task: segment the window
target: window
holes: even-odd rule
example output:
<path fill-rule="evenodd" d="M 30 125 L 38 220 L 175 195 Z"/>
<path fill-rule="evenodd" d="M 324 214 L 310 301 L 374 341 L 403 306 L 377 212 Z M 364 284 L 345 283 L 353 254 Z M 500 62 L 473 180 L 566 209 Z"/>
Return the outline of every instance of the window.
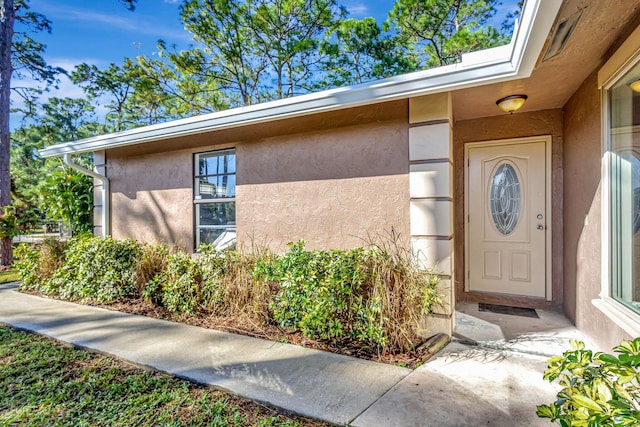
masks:
<path fill-rule="evenodd" d="M 640 314 L 640 93 L 631 89 L 630 84 L 640 77 L 640 63 L 637 63 L 613 83 L 607 91 L 609 162 L 608 166 L 609 176 L 610 254 L 610 296 Z"/>
<path fill-rule="evenodd" d="M 495 171 L 491 180 L 490 195 L 490 204 L 492 218 L 496 227 L 501 234 L 506 235 L 511 234 L 516 227 L 520 216 L 521 204 L 520 181 L 514 167 L 510 163 L 502 162 Z"/>
<path fill-rule="evenodd" d="M 235 244 L 236 230 L 235 216 L 236 176 L 236 162 L 235 149 L 216 151 L 196 154 L 194 164 L 194 195 L 196 248 L 205 243 L 209 243 L 220 249 L 231 246 Z"/>

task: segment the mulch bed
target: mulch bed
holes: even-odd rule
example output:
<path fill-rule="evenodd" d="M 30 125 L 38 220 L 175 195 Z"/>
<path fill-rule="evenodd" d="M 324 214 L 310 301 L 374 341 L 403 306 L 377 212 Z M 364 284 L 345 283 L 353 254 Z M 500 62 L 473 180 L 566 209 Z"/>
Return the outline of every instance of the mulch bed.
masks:
<path fill-rule="evenodd" d="M 140 299 L 136 299 L 108 304 L 101 304 L 93 302 L 84 302 L 84 304 L 116 311 L 175 322 L 263 339 L 291 344 L 382 363 L 391 364 L 414 369 L 424 363 L 432 356 L 427 349 L 416 346 L 416 350 L 403 353 L 380 353 L 374 348 L 365 347 L 362 343 L 355 340 L 344 340 L 337 342 L 309 338 L 302 335 L 301 333 L 272 324 L 266 325 L 253 322 L 245 316 L 225 316 L 207 315 L 195 316 L 184 314 L 176 315 L 164 308 Z M 21 289 L 22 292 L 54 299 L 55 297 Z"/>
<path fill-rule="evenodd" d="M 354 340 L 344 340 L 338 343 L 308 338 L 297 332 L 283 328 L 277 325 L 268 325 L 256 324 L 243 316 L 223 317 L 213 315 L 193 316 L 184 314 L 176 315 L 163 308 L 142 300 L 132 300 L 107 304 L 86 303 L 90 305 L 117 311 L 187 324 L 195 326 L 238 334 L 280 342 L 284 342 L 292 344 L 378 362 L 397 365 L 413 369 L 425 362 L 430 356 L 423 351 L 415 351 L 408 353 L 393 354 L 389 353 L 378 353 L 375 349 L 363 347 L 361 343 Z"/>

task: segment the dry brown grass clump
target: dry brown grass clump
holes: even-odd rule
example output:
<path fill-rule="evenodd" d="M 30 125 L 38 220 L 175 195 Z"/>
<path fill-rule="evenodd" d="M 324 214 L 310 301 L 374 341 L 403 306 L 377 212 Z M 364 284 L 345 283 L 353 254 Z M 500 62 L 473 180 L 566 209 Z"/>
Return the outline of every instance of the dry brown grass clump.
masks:
<path fill-rule="evenodd" d="M 140 296 L 145 286 L 166 268 L 167 258 L 170 252 L 168 246 L 163 244 L 146 243 L 141 246 L 141 255 L 136 266 L 136 286 Z"/>
<path fill-rule="evenodd" d="M 404 352 L 412 350 L 425 339 L 423 327 L 426 315 L 433 312 L 434 308 L 442 304 L 442 300 L 438 287 L 440 280 L 439 276 L 430 270 L 426 270 L 420 266 L 414 253 L 402 243 L 399 235 L 393 232 L 387 237 L 379 237 L 370 239 L 368 244 L 373 250 L 369 261 L 373 282 L 371 299 L 380 299 L 381 316 L 384 320 L 384 330 L 387 340 L 384 350 L 392 352 Z"/>
<path fill-rule="evenodd" d="M 257 263 L 275 257 L 266 247 L 254 247 L 249 251 L 231 251 L 225 252 L 223 261 L 222 273 L 219 278 L 220 284 L 224 289 L 224 295 L 212 311 L 217 314 L 229 316 L 242 314 L 248 318 L 263 323 L 269 322 L 271 317 L 269 305 L 277 289 L 271 284 L 255 277 L 254 270 Z"/>

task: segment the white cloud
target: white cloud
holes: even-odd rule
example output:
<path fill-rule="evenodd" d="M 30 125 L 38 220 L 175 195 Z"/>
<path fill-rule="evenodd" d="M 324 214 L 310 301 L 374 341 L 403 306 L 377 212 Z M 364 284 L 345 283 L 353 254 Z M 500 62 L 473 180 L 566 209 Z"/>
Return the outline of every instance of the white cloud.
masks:
<path fill-rule="evenodd" d="M 348 1 L 344 4 L 347 9 L 351 18 L 362 18 L 371 14 L 370 9 L 366 4 L 358 2 L 352 2 Z"/>
<path fill-rule="evenodd" d="M 164 3 L 172 4 L 176 4 L 180 2 L 180 0 L 163 0 Z"/>
<path fill-rule="evenodd" d="M 43 92 L 39 99 L 39 103 L 46 103 L 48 99 L 55 97 L 60 98 L 75 98 L 73 99 L 87 98 L 81 87 L 74 85 L 66 75 L 59 75 L 59 82 L 56 87 L 52 87 L 47 91 Z M 77 65 L 81 63 L 87 63 L 102 67 L 106 65 L 104 61 L 91 58 L 58 58 L 52 57 L 46 59 L 48 64 L 55 67 L 60 67 L 70 72 Z M 29 76 L 26 76 L 19 80 L 14 77 L 12 81 L 12 87 L 36 88 L 42 87 L 42 83 L 36 81 Z M 108 111 L 104 106 L 109 100 L 106 98 L 97 100 L 100 105 L 97 106 L 95 111 L 98 118 L 101 122 Z M 12 108 L 23 108 L 25 105 L 23 99 L 14 92 L 11 94 Z M 12 113 L 10 118 L 11 128 L 14 129 L 18 127 L 22 119 L 21 113 Z"/>
<path fill-rule="evenodd" d="M 49 56 L 46 60 L 49 65 L 62 68 L 68 71 L 72 71 L 76 65 L 83 63 L 94 65 L 100 68 L 104 66 L 108 65 L 104 59 L 92 58 L 91 57 L 85 58 L 61 57 L 53 57 Z"/>

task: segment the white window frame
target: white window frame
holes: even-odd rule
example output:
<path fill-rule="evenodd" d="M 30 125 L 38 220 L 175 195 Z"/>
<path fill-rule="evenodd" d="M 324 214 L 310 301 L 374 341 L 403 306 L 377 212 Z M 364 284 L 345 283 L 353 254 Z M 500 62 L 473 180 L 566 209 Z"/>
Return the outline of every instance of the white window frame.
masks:
<path fill-rule="evenodd" d="M 222 203 L 236 202 L 236 197 L 224 198 L 210 198 L 202 199 L 199 194 L 198 179 L 203 176 L 212 176 L 220 174 L 208 175 L 200 175 L 198 169 L 200 156 L 204 155 L 217 154 L 223 155 L 228 154 L 236 155 L 236 148 L 223 148 L 225 149 L 213 150 L 204 152 L 194 153 L 192 173 L 193 179 L 193 195 L 194 217 L 194 236 L 195 250 L 197 251 L 201 244 L 200 239 L 200 229 L 207 229 L 229 230 L 236 233 L 235 217 L 233 226 L 227 225 L 201 225 L 198 213 L 198 205 Z M 215 247 L 218 249 L 223 249 L 231 244 L 225 241 Z M 237 177 L 237 168 L 233 175 Z M 235 235 L 232 242 L 235 243 Z"/>
<path fill-rule="evenodd" d="M 593 304 L 617 325 L 632 336 L 640 336 L 640 314 L 613 298 L 612 293 L 612 242 L 611 191 L 610 166 L 612 158 L 611 148 L 612 144 L 610 126 L 611 120 L 609 108 L 609 91 L 618 81 L 624 75 L 640 62 L 640 27 L 638 27 L 605 64 L 598 73 L 598 81 L 601 92 L 602 146 L 601 168 L 602 186 L 601 208 L 602 222 L 601 232 L 602 252 L 601 291 L 599 299 L 591 300 Z"/>

